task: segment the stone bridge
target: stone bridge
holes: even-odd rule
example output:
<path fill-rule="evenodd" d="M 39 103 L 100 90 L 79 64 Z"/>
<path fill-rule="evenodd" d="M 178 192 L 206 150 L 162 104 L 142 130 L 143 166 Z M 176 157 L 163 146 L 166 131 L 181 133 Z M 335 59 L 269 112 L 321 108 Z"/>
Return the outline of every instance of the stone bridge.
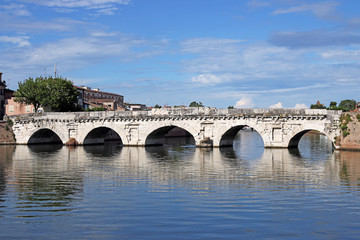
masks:
<path fill-rule="evenodd" d="M 202 147 L 212 147 L 231 146 L 238 131 L 245 127 L 249 127 L 257 131 L 262 138 L 265 147 L 277 147 L 282 148 L 297 147 L 301 137 L 308 131 L 314 130 L 324 134 L 334 143 L 336 137 L 340 135 L 339 122 L 342 111 L 332 111 L 320 109 L 227 109 L 205 108 L 174 108 L 170 109 L 154 109 L 150 111 L 131 111 L 79 112 L 59 113 L 51 112 L 38 115 L 14 116 L 10 117 L 14 123 L 13 128 L 17 144 L 58 143 L 65 144 L 71 139 L 82 145 L 103 143 L 107 140 L 120 140 L 124 146 L 136 146 L 159 145 L 163 144 L 165 135 L 174 128 L 179 128 L 185 130 L 189 136 L 193 137 L 194 145 Z"/>

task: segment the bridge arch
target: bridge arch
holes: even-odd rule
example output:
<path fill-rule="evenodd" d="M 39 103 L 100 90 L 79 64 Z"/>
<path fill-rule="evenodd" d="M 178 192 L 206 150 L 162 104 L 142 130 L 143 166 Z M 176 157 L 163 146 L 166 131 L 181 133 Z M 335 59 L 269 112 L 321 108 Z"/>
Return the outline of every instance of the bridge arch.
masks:
<path fill-rule="evenodd" d="M 263 143 L 265 143 L 264 135 L 263 137 L 261 133 L 265 131 L 258 126 L 255 126 L 247 124 L 239 124 L 237 125 L 229 127 L 222 127 L 218 133 L 219 138 L 217 143 L 219 144 L 214 146 L 218 146 L 221 147 L 229 146 L 233 146 L 233 143 L 235 138 L 239 131 L 246 127 L 248 127 L 255 131 L 261 136 Z"/>
<path fill-rule="evenodd" d="M 97 127 L 89 130 L 85 135 L 85 137 L 83 141 L 82 140 L 83 145 L 102 144 L 103 144 L 108 141 L 115 141 L 120 143 L 123 144 L 123 141 L 119 133 L 111 128 L 103 126 L 99 127 Z"/>
<path fill-rule="evenodd" d="M 304 129 L 297 132 L 292 135 L 288 141 L 288 148 L 297 148 L 300 141 L 303 136 L 307 133 L 311 131 L 316 131 L 324 135 L 331 141 L 333 148 L 335 145 L 334 139 L 333 139 L 321 129 L 311 128 L 308 129 Z"/>
<path fill-rule="evenodd" d="M 42 129 L 38 129 L 30 134 L 27 144 L 62 144 L 64 143 L 64 139 L 61 139 L 62 135 L 55 132 L 55 131 L 48 128 L 40 128 Z"/>
<path fill-rule="evenodd" d="M 198 134 L 198 132 L 190 126 L 186 124 L 182 124 L 176 123 L 167 124 L 163 124 L 157 125 L 148 129 L 148 130 L 145 135 L 146 135 L 144 146 L 155 145 L 163 145 L 164 143 L 164 138 L 166 134 L 170 131 L 175 128 L 179 128 L 185 131 L 188 135 L 192 137 L 194 141 L 194 144 L 196 144 L 197 140 L 196 138 Z"/>

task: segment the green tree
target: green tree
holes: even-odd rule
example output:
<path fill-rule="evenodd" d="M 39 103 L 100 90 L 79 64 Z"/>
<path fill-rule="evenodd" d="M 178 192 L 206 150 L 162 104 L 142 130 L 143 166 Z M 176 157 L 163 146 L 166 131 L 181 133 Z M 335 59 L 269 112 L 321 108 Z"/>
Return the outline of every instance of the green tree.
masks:
<path fill-rule="evenodd" d="M 160 108 L 162 107 L 158 104 L 157 104 L 153 107 L 156 108 Z"/>
<path fill-rule="evenodd" d="M 311 103 L 310 109 L 326 109 L 326 107 L 322 105 L 312 104 Z"/>
<path fill-rule="evenodd" d="M 101 106 L 99 107 L 95 107 L 90 109 L 90 108 L 85 111 L 105 111 L 107 110 L 103 107 Z"/>
<path fill-rule="evenodd" d="M 330 103 L 329 108 L 330 110 L 338 108 L 337 107 L 337 102 L 333 101 L 331 102 Z"/>
<path fill-rule="evenodd" d="M 340 108 L 344 111 L 349 111 L 354 110 L 356 105 L 356 101 L 354 100 L 342 100 L 339 105 L 339 109 Z"/>
<path fill-rule="evenodd" d="M 329 110 L 343 110 L 341 107 L 337 106 L 337 102 L 332 101 L 332 103 L 331 101 L 328 109 Z"/>
<path fill-rule="evenodd" d="M 22 82 L 18 82 L 18 90 L 15 91 L 14 95 L 15 99 L 13 99 L 17 102 L 23 103 L 29 105 L 33 105 L 35 109 L 36 113 L 38 109 L 41 105 L 42 103 L 42 91 L 40 86 L 42 85 L 41 83 L 42 79 L 41 78 L 37 78 L 34 80 L 33 78 L 29 78 Z"/>
<path fill-rule="evenodd" d="M 198 102 L 194 101 L 190 103 L 189 106 L 190 107 L 204 107 L 202 103 L 203 102 Z"/>
<path fill-rule="evenodd" d="M 79 110 L 78 101 L 78 96 L 79 94 L 77 90 L 73 85 L 71 81 L 60 77 L 56 78 L 49 77 L 44 80 L 45 90 L 48 94 L 43 99 L 42 105 L 46 106 L 50 106 L 53 110 L 58 111 L 70 111 Z"/>
<path fill-rule="evenodd" d="M 54 77 L 49 77 L 45 78 L 41 77 L 34 78 L 28 78 L 23 82 L 19 82 L 19 86 L 18 90 L 14 93 L 15 101 L 27 104 L 33 104 L 36 112 L 40 106 L 46 106 L 50 107 L 55 111 L 69 111 L 80 110 L 81 108 L 78 104 L 78 92 L 71 81 L 60 77 L 52 78 Z"/>

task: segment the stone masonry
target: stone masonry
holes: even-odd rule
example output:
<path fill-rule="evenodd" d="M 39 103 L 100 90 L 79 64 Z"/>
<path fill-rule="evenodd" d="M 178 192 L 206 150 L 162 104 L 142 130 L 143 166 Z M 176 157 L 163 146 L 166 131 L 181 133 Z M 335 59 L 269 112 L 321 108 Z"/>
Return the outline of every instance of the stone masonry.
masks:
<path fill-rule="evenodd" d="M 17 143 L 22 144 L 45 142 L 51 142 L 56 140 L 64 144 L 70 139 L 75 139 L 78 144 L 92 144 L 104 142 L 104 132 L 111 130 L 117 134 L 125 146 L 159 145 L 163 143 L 163 136 L 174 127 L 182 128 L 192 135 L 197 146 L 218 147 L 232 145 L 233 140 L 238 131 L 245 126 L 250 127 L 257 131 L 262 138 L 265 147 L 277 147 L 281 148 L 296 147 L 301 137 L 310 130 L 315 130 L 325 134 L 333 143 L 340 134 L 339 121 L 342 111 L 332 111 L 321 109 L 218 109 L 206 108 L 188 108 L 154 109 L 150 111 L 129 111 L 123 112 L 117 111 L 95 112 L 60 113 L 46 113 L 39 115 L 15 116 L 10 118 L 14 121 L 14 131 Z"/>

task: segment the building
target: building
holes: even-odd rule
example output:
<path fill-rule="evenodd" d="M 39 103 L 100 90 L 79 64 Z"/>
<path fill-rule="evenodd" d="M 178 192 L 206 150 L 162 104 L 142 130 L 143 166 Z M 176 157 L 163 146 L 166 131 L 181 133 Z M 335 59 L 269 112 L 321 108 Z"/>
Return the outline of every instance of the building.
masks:
<path fill-rule="evenodd" d="M 132 111 L 143 111 L 147 110 L 147 109 L 146 105 L 142 104 L 133 104 L 127 103 L 126 105 L 126 109 Z"/>
<path fill-rule="evenodd" d="M 121 95 L 100 91 L 100 89 L 92 89 L 88 87 L 84 87 L 84 86 L 80 87 L 74 86 L 79 90 L 77 91 L 83 90 L 83 98 L 84 108 L 87 109 L 85 108 L 103 107 L 109 110 L 122 110 L 125 108 L 123 107 L 124 101 L 123 103 L 124 97 Z"/>
<path fill-rule="evenodd" d="M 5 92 L 5 114 L 8 116 L 33 113 L 35 112 L 35 107 L 32 105 L 28 105 L 14 101 L 14 91 L 9 89 L 6 89 Z"/>
<path fill-rule="evenodd" d="M 0 71 L 0 120 L 3 120 L 3 118 L 5 114 L 5 94 L 6 82 L 2 80 L 2 74 Z"/>
<path fill-rule="evenodd" d="M 0 72 L 0 119 L 1 121 L 6 114 L 7 116 L 14 115 L 30 113 L 34 113 L 34 107 L 31 105 L 27 105 L 19 103 L 14 101 L 14 96 L 13 98 L 14 91 L 11 90 L 6 88 L 6 82 L 2 80 L 2 74 L 4 74 Z"/>
<path fill-rule="evenodd" d="M 350 111 L 351 112 L 360 112 L 360 102 L 357 102 L 356 106 L 355 104 L 355 109 Z"/>
<path fill-rule="evenodd" d="M 118 110 L 118 106 L 116 101 L 112 99 L 90 99 L 89 102 L 89 108 L 98 108 L 96 107 L 107 109 L 105 110 L 110 110 L 115 111 L 113 110 Z"/>
<path fill-rule="evenodd" d="M 78 97 L 78 104 L 84 109 L 102 107 L 108 110 L 126 110 L 123 106 L 123 96 L 116 94 L 99 91 L 99 89 L 92 90 L 87 87 L 79 87 L 75 86 L 79 94 Z M 4 88 L 6 87 L 5 82 L 1 81 L 0 90 L 0 103 L 2 99 L 4 102 L 3 106 L 0 110 L 3 109 L 3 113 L 0 117 L 1 120 L 4 115 L 12 116 L 10 115 L 16 115 L 34 113 L 36 108 L 32 105 L 28 105 L 14 101 L 14 96 L 13 98 L 14 91 Z M 47 112 L 52 111 L 51 108 L 42 107 L 38 110 Z"/>

